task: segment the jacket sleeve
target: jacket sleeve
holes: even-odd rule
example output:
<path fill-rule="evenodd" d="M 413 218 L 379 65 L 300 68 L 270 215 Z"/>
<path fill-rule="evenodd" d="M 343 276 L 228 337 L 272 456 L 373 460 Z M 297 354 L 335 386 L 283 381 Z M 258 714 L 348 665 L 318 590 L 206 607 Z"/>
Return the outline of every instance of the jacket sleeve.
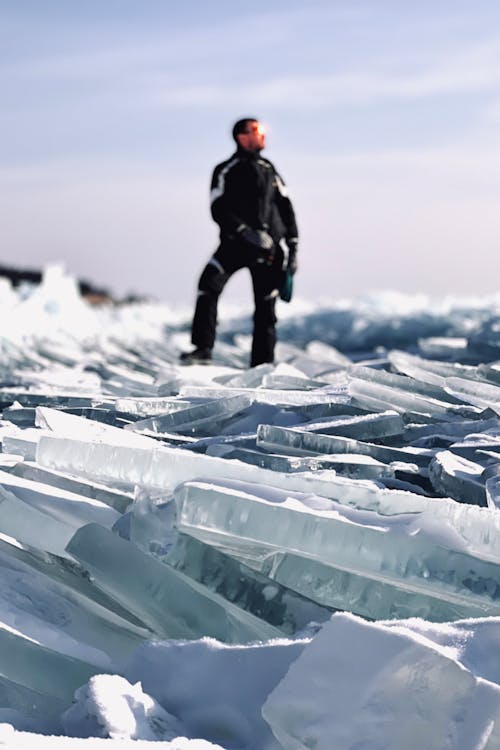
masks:
<path fill-rule="evenodd" d="M 214 220 L 219 226 L 223 235 L 230 236 L 241 230 L 245 226 L 245 222 L 234 211 L 228 198 L 227 187 L 228 178 L 232 169 L 237 163 L 237 159 L 233 159 L 228 162 L 218 165 L 215 169 L 212 176 L 210 197 L 211 203 L 211 215 Z"/>
<path fill-rule="evenodd" d="M 285 237 L 286 241 L 293 240 L 298 241 L 298 231 L 294 209 L 285 184 L 279 173 L 275 172 L 276 196 L 276 204 L 280 215 L 285 227 Z"/>

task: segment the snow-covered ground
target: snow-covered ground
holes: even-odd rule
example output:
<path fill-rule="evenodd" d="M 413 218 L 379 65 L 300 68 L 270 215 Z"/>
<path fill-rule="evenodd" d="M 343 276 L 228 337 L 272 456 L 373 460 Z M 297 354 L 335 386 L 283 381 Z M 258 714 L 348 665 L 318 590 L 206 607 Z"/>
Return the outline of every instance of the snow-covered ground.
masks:
<path fill-rule="evenodd" d="M 388 293 L 357 300 L 281 305 L 276 364 L 247 369 L 251 324 L 248 313 L 223 308 L 213 365 L 180 367 L 177 355 L 189 345 L 189 313 L 153 303 L 90 307 L 77 295 L 75 281 L 58 268 L 50 268 L 40 286 L 14 290 L 0 278 L 0 748 L 152 747 L 173 750 L 301 750 L 481 750 L 500 749 L 500 297 L 434 300 Z"/>

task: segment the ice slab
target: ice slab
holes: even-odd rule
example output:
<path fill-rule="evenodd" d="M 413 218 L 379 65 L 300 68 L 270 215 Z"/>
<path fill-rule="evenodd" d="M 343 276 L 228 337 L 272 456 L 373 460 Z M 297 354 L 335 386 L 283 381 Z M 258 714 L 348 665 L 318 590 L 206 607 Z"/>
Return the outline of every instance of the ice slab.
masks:
<path fill-rule="evenodd" d="M 154 450 L 89 443 L 46 436 L 40 440 L 36 462 L 49 468 L 87 477 L 116 486 L 132 487 L 136 484 L 169 492 L 178 484 L 195 476 L 217 479 L 239 479 L 294 491 L 314 493 L 346 504 L 372 509 L 384 514 L 420 511 L 426 499 L 412 493 L 385 490 L 371 480 L 353 480 L 338 476 L 334 477 L 327 471 L 323 477 L 320 472 L 312 472 L 305 475 L 297 473 L 284 474 L 259 467 L 165 446 Z M 343 449 L 350 453 L 355 448 L 347 438 L 337 438 L 335 454 Z M 425 451 L 421 455 L 415 448 L 415 457 L 423 456 L 422 461 L 428 462 L 429 458 Z M 400 458 L 402 453 L 392 449 L 384 450 L 394 450 L 394 457 Z M 334 440 L 329 436 L 322 436 L 327 440 Z"/>
<path fill-rule="evenodd" d="M 24 461 L 16 463 L 10 471 L 13 475 L 35 482 L 59 488 L 84 497 L 94 499 L 111 507 L 120 513 L 124 512 L 134 498 L 132 493 L 126 493 L 78 478 L 59 472 L 51 471 L 40 466 L 33 462 Z"/>
<path fill-rule="evenodd" d="M 21 629 L 24 637 L 63 655 L 79 659 L 103 669 L 110 669 L 112 664 L 128 656 L 150 633 L 143 628 L 139 628 L 81 593 L 84 589 L 87 595 L 91 586 L 80 586 L 77 575 L 54 574 L 47 562 L 39 569 L 37 557 L 15 547 L 13 540 L 9 543 L 1 539 L 0 546 L 0 567 L 1 573 L 0 596 L 0 627 L 15 632 Z M 60 571 L 62 562 L 55 561 Z M 75 588 L 68 586 L 70 582 L 76 584 Z M 96 595 L 95 599 L 104 599 Z"/>
<path fill-rule="evenodd" d="M 292 552 L 269 553 L 265 548 L 260 558 L 253 549 L 243 551 L 243 560 L 274 582 L 278 583 L 326 607 L 348 611 L 371 620 L 389 619 L 388 620 L 420 617 L 432 622 L 447 622 L 469 617 L 482 617 L 491 612 L 496 612 L 496 608 L 491 609 L 487 604 L 461 597 L 448 597 L 430 590 L 426 592 L 413 590 L 404 582 L 378 580 L 308 558 Z M 243 550 L 231 547 L 230 553 L 239 560 Z"/>
<path fill-rule="evenodd" d="M 355 378 L 351 378 L 348 387 L 354 403 L 364 408 L 383 410 L 390 408 L 397 410 L 402 414 L 418 414 L 429 420 L 435 419 L 440 420 L 454 420 L 462 418 L 474 419 L 480 417 L 484 408 L 464 405 L 455 405 L 416 393 L 405 391 L 383 384 Z"/>
<path fill-rule="evenodd" d="M 67 546 L 67 551 L 87 568 L 99 586 L 142 620 L 160 637 L 193 639 L 209 635 L 225 642 L 243 642 L 276 637 L 281 631 L 232 604 L 182 573 L 145 554 L 139 548 L 96 524 L 90 524 L 78 530 Z"/>
<path fill-rule="evenodd" d="M 461 398 L 465 401 L 484 409 L 490 409 L 500 416 L 500 386 L 478 382 L 456 377 L 451 377 L 446 379 L 445 387 L 447 392 Z"/>
<path fill-rule="evenodd" d="M 417 394 L 421 396 L 449 404 L 462 404 L 463 400 L 450 395 L 444 388 L 442 384 L 431 384 L 414 376 L 410 377 L 403 375 L 385 371 L 385 370 L 357 365 L 351 367 L 348 374 L 350 380 L 363 380 L 373 384 L 377 384 L 389 388 L 395 389 L 396 393 L 401 396 L 398 391 L 408 392 L 412 397 Z"/>
<path fill-rule="evenodd" d="M 2 654 L 2 675 L 12 682 L 25 687 L 48 698 L 54 698 L 59 704 L 62 700 L 67 704 L 71 701 L 74 691 L 91 677 L 97 670 L 96 666 L 79 659 L 63 655 L 57 651 L 47 648 L 18 632 L 0 626 L 0 650 Z M 107 671 L 100 667 L 98 671 Z"/>
<path fill-rule="evenodd" d="M 317 750 L 350 750 L 357 748 L 392 750 L 429 750 L 485 748 L 493 750 L 500 739 L 500 687 L 476 676 L 453 657 L 454 653 L 402 627 L 388 629 L 382 625 L 368 623 L 349 615 L 334 615 L 291 666 L 286 676 L 269 697 L 263 707 L 263 714 L 284 750 L 296 750 L 300 747 L 313 747 Z"/>
<path fill-rule="evenodd" d="M 221 421 L 225 421 L 247 409 L 252 403 L 251 397 L 237 396 L 222 397 L 218 399 L 184 409 L 138 421 L 125 427 L 128 431 L 140 432 L 144 430 L 160 433 L 192 432 Z"/>
<path fill-rule="evenodd" d="M 330 618 L 331 609 L 321 606 L 278 583 L 276 579 L 272 581 L 221 551 L 191 536 L 180 534 L 175 544 L 166 557 L 165 562 L 232 602 L 290 635 L 305 629 L 312 622 L 320 623 Z"/>
<path fill-rule="evenodd" d="M 334 435 L 362 440 L 375 440 L 391 436 L 401 435 L 405 429 L 401 416 L 395 412 L 389 410 L 381 413 L 352 416 L 339 416 L 333 419 L 328 417 L 302 425 L 298 428 L 307 432 Z"/>
<path fill-rule="evenodd" d="M 435 451 L 410 447 L 405 449 L 373 444 L 352 438 L 306 432 L 298 428 L 286 428 L 269 425 L 259 425 L 257 433 L 257 446 L 272 452 L 279 452 L 299 456 L 319 454 L 355 453 L 371 457 L 384 463 L 389 463 L 395 461 L 427 467 L 435 452 Z"/>
<path fill-rule="evenodd" d="M 388 353 L 388 356 L 392 366 L 399 371 L 415 379 L 435 385 L 440 387 L 444 387 L 446 378 L 451 377 L 458 377 L 476 380 L 478 372 L 478 368 L 468 365 L 464 365 L 452 362 L 445 362 L 427 359 L 407 353 L 403 351 L 394 350 Z"/>
<path fill-rule="evenodd" d="M 176 488 L 175 495 L 178 506 L 178 527 L 181 532 L 194 535 L 209 543 L 234 549 L 254 550 L 263 560 L 277 553 L 291 552 L 364 577 L 401 586 L 407 590 L 441 597 L 449 602 L 464 606 L 469 602 L 489 614 L 500 613 L 499 557 L 491 554 L 491 561 L 481 559 L 470 553 L 466 540 L 450 520 L 436 529 L 436 520 L 425 513 L 388 518 L 372 513 L 334 505 L 325 499 L 285 492 L 241 482 L 209 483 L 200 480 L 187 482 Z"/>
<path fill-rule="evenodd" d="M 76 528 L 87 523 L 94 522 L 110 527 L 115 523 L 119 516 L 118 512 L 101 501 L 79 495 L 57 487 L 44 485 L 11 473 L 0 470 L 0 487 L 12 493 L 24 503 L 63 523 L 67 524 Z"/>
<path fill-rule="evenodd" d="M 179 394 L 183 398 L 205 398 L 216 399 L 232 395 L 241 395 L 249 397 L 256 403 L 279 405 L 305 406 L 313 404 L 349 403 L 350 399 L 344 387 L 328 387 L 312 391 L 276 390 L 261 388 L 228 388 L 224 390 L 220 387 L 183 385 Z"/>
<path fill-rule="evenodd" d="M 117 427 L 105 424 L 66 413 L 58 410 L 45 407 L 36 407 L 36 422 L 38 426 L 46 431 L 56 432 L 69 438 L 75 437 L 80 440 L 101 441 L 111 444 L 137 446 L 144 446 L 153 445 L 154 441 L 150 438 L 136 434 Z"/>
<path fill-rule="evenodd" d="M 429 475 L 434 487 L 445 494 L 449 495 L 459 502 L 476 504 L 482 506 L 487 506 L 485 482 L 481 479 L 484 469 L 478 464 L 455 454 L 451 451 L 439 451 L 429 466 Z"/>
<path fill-rule="evenodd" d="M 24 502 L 11 492 L 6 490 L 2 487 L 0 491 L 0 533 L 5 534 L 23 543 L 63 556 L 65 546 L 74 533 L 76 527 L 53 517 Z"/>
<path fill-rule="evenodd" d="M 372 457 L 355 454 L 332 454 L 321 457 L 297 457 L 265 453 L 247 448 L 242 448 L 226 443 L 215 443 L 208 446 L 206 451 L 207 455 L 221 457 L 232 460 L 239 460 L 245 463 L 280 472 L 302 472 L 328 470 L 347 477 L 359 479 L 374 479 L 394 475 L 394 469 L 390 466 L 374 459 Z"/>
<path fill-rule="evenodd" d="M 487 504 L 489 508 L 493 508 L 500 509 L 500 476 L 490 477 L 486 482 L 486 494 Z"/>
<path fill-rule="evenodd" d="M 185 409 L 191 405 L 191 401 L 172 398 L 158 397 L 149 399 L 133 398 L 121 398 L 116 400 L 116 410 L 138 417 L 146 417 L 162 415 L 168 413 Z"/>

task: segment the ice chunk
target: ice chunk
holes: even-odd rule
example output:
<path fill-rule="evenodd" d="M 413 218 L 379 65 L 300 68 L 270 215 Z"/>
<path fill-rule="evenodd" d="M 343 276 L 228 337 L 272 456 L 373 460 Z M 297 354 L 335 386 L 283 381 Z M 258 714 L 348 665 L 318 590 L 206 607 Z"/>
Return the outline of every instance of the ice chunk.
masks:
<path fill-rule="evenodd" d="M 197 536 L 206 542 L 232 549 L 241 549 L 247 555 L 254 551 L 263 559 L 285 552 L 291 552 L 375 580 L 394 583 L 410 591 L 442 596 L 450 602 L 463 605 L 469 601 L 492 615 L 500 611 L 499 557 L 492 554 L 491 562 L 479 559 L 468 551 L 466 540 L 450 521 L 437 525 L 435 519 L 424 513 L 390 518 L 338 506 L 326 500 L 247 484 L 243 482 L 208 483 L 201 480 L 186 482 L 176 489 L 175 495 L 178 505 L 178 527 L 181 532 Z"/>
<path fill-rule="evenodd" d="M 359 379 L 351 378 L 349 385 L 349 393 L 353 397 L 354 403 L 367 409 L 373 409 L 384 410 L 388 408 L 394 409 L 403 414 L 408 413 L 421 415 L 427 419 L 450 420 L 462 418 L 474 419 L 481 417 L 482 409 L 471 406 L 450 404 L 436 399 L 407 391 L 403 391 L 383 384 Z"/>
<path fill-rule="evenodd" d="M 10 470 L 11 474 L 46 485 L 56 487 L 84 497 L 90 498 L 106 504 L 122 514 L 133 500 L 133 494 L 123 492 L 78 478 L 72 477 L 64 473 L 51 471 L 40 466 L 33 462 L 19 462 Z"/>
<path fill-rule="evenodd" d="M 61 559 L 51 559 L 58 570 L 54 571 L 46 561 L 39 565 L 40 557 L 15 546 L 14 540 L 0 539 L 0 566 L 1 574 L 0 597 L 0 621 L 5 629 L 15 631 L 22 629 L 23 636 L 64 655 L 83 660 L 102 669 L 109 669 L 112 663 L 127 656 L 149 633 L 145 628 L 141 629 L 103 606 L 104 598 L 93 590 L 91 592 L 101 603 L 87 597 L 93 587 L 88 583 L 82 586 L 74 570 L 72 575 L 63 568 Z"/>
<path fill-rule="evenodd" d="M 305 406 L 313 404 L 350 403 L 350 399 L 345 387 L 334 387 L 330 386 L 312 391 L 276 390 L 261 388 L 232 388 L 224 390 L 220 387 L 183 385 L 180 391 L 181 398 L 208 398 L 213 399 L 224 398 L 230 395 L 240 395 L 249 397 L 256 403 L 279 405 Z"/>
<path fill-rule="evenodd" d="M 460 397 L 465 401 L 484 409 L 490 409 L 500 416 L 500 386 L 478 382 L 456 377 L 451 377 L 446 379 L 446 389 L 449 393 Z"/>
<path fill-rule="evenodd" d="M 299 429 L 309 432 L 327 434 L 364 440 L 374 440 L 402 434 L 404 426 L 400 415 L 393 411 L 387 411 L 380 413 L 357 416 L 339 416 L 333 419 L 327 417 L 322 419 L 302 425 Z"/>
<path fill-rule="evenodd" d="M 191 405 L 190 401 L 171 398 L 165 398 L 158 397 L 149 399 L 133 398 L 126 398 L 116 399 L 116 410 L 140 417 L 155 416 L 185 409 Z"/>
<path fill-rule="evenodd" d="M 109 444 L 137 446 L 143 446 L 154 445 L 154 441 L 150 438 L 127 431 L 123 429 L 62 412 L 56 409 L 37 407 L 36 412 L 36 422 L 38 426 L 46 430 L 56 432 L 61 435 L 82 440 L 95 440 L 104 441 Z"/>
<path fill-rule="evenodd" d="M 118 512 L 100 501 L 58 488 L 44 485 L 4 471 L 0 471 L 0 486 L 12 493 L 26 504 L 64 523 L 71 525 L 75 529 L 87 523 L 94 522 L 111 527 L 119 517 Z"/>
<path fill-rule="evenodd" d="M 226 443 L 215 443 L 207 447 L 206 455 L 217 456 L 242 461 L 246 463 L 281 472 L 300 472 L 328 470 L 343 476 L 359 479 L 371 479 L 390 476 L 394 476 L 394 469 L 390 466 L 367 456 L 356 454 L 332 454 L 320 457 L 297 457 L 265 453 L 247 448 L 242 448 Z"/>
<path fill-rule="evenodd" d="M 164 561 L 227 599 L 290 635 L 302 630 L 311 622 L 323 622 L 331 616 L 331 610 L 320 606 L 280 584 L 257 572 L 219 550 L 191 536 L 180 534 Z"/>
<path fill-rule="evenodd" d="M 467 378 L 473 380 L 477 380 L 478 368 L 471 366 L 426 359 L 413 355 L 403 351 L 393 350 L 388 355 L 392 366 L 401 372 L 415 379 L 442 387 L 444 387 L 446 378 L 451 377 Z"/>
<path fill-rule="evenodd" d="M 281 389 L 288 390 L 309 391 L 329 385 L 325 381 L 317 380 L 305 377 L 303 375 L 299 376 L 268 374 L 263 377 L 262 384 L 263 388 L 280 390 Z"/>
<path fill-rule="evenodd" d="M 442 385 L 430 384 L 424 380 L 393 373 L 378 369 L 358 365 L 350 368 L 349 373 L 349 380 L 361 380 L 395 389 L 397 394 L 401 391 L 407 392 L 413 395 L 417 394 L 424 397 L 443 402 L 447 405 L 450 404 L 459 404 L 463 403 L 462 399 L 458 399 L 446 392 Z"/>
<path fill-rule="evenodd" d="M 148 556 L 137 547 L 96 524 L 90 524 L 78 530 L 67 546 L 67 551 L 87 568 L 99 586 L 142 620 L 160 637 L 193 639 L 208 635 L 229 642 L 241 642 L 276 637 L 280 631 L 232 604 L 182 573 Z"/>
<path fill-rule="evenodd" d="M 411 493 L 385 490 L 370 480 L 353 480 L 337 476 L 327 471 L 324 477 L 318 472 L 306 474 L 292 473 L 284 474 L 259 467 L 165 446 L 154 450 L 105 445 L 51 437 L 41 438 L 37 453 L 37 463 L 50 468 L 88 477 L 118 486 L 130 487 L 136 484 L 160 489 L 166 492 L 174 489 L 176 485 L 195 476 L 218 479 L 239 479 L 295 491 L 310 492 L 358 507 L 370 508 L 382 513 L 390 514 L 420 510 L 425 499 Z M 328 436 L 321 436 L 323 440 L 335 441 L 336 453 L 345 450 L 348 454 L 357 448 L 356 441 Z M 427 464 L 430 458 L 427 452 L 414 449 L 415 453 L 404 453 Z M 389 456 L 400 459 L 403 452 L 379 446 L 373 448 L 392 452 Z M 372 451 L 372 446 L 366 443 L 368 455 Z M 300 433 L 310 439 L 319 436 Z"/>
<path fill-rule="evenodd" d="M 337 614 L 323 628 L 289 670 L 285 678 L 271 694 L 263 707 L 263 714 L 284 750 L 296 750 L 300 747 L 313 747 L 317 750 L 347 750 L 357 748 L 388 750 L 442 750 L 447 747 L 463 750 L 482 747 L 495 748 L 500 740 L 500 688 L 495 684 L 477 678 L 454 658 L 453 652 L 419 636 L 408 628 L 387 628 L 379 624 L 370 624 L 352 616 Z"/>
<path fill-rule="evenodd" d="M 418 617 L 434 622 L 446 622 L 468 617 L 481 617 L 489 613 L 496 613 L 497 607 L 463 597 L 448 597 L 430 590 L 426 592 L 412 590 L 405 580 L 389 582 L 368 577 L 290 552 L 277 552 L 270 554 L 264 549 L 264 556 L 259 558 L 254 554 L 249 556 L 247 550 L 243 551 L 242 559 L 271 580 L 305 596 L 326 607 L 345 610 L 372 620 Z M 230 552 L 238 560 L 242 554 L 242 550 L 231 548 Z"/>
<path fill-rule="evenodd" d="M 481 478 L 483 467 L 449 451 L 439 451 L 429 466 L 429 475 L 434 487 L 439 491 L 449 495 L 459 502 L 471 503 L 483 506 L 487 505 L 485 485 Z"/>
<path fill-rule="evenodd" d="M 259 425 L 257 433 L 257 445 L 268 451 L 277 452 L 300 456 L 319 454 L 355 453 L 372 457 L 377 460 L 386 463 L 396 461 L 423 466 L 427 466 L 435 452 L 424 449 L 412 448 L 402 449 L 368 443 L 351 438 L 306 432 L 298 428 L 286 428 L 268 425 Z"/>
<path fill-rule="evenodd" d="M 72 536 L 75 530 L 74 526 L 56 519 L 50 515 L 38 510 L 19 499 L 12 493 L 0 486 L 0 532 L 32 546 L 61 555 L 65 555 L 64 549 L 66 544 Z"/>
<path fill-rule="evenodd" d="M 493 508 L 500 509 L 500 476 L 496 476 L 489 478 L 486 482 L 486 492 L 487 504 L 489 508 Z"/>
<path fill-rule="evenodd" d="M 75 690 L 92 676 L 97 670 L 95 666 L 79 659 L 63 655 L 57 651 L 43 646 L 19 632 L 0 626 L 0 648 L 2 655 L 2 675 L 11 682 L 29 689 L 46 697 L 55 699 L 59 706 L 61 701 L 69 703 Z"/>
<path fill-rule="evenodd" d="M 226 420 L 243 411 L 251 405 L 250 397 L 240 395 L 223 398 L 192 406 L 188 408 L 138 421 L 125 427 L 126 430 L 137 432 L 145 430 L 160 433 L 190 432 L 222 420 Z"/>

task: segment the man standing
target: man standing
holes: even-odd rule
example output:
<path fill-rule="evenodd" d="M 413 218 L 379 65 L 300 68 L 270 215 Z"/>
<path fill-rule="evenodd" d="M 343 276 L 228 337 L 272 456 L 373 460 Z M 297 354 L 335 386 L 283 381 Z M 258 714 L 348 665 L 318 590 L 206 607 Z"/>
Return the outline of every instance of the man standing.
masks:
<path fill-rule="evenodd" d="M 235 123 L 232 133 L 237 146 L 236 152 L 226 161 L 216 166 L 211 182 L 211 214 L 220 229 L 220 245 L 204 269 L 199 280 L 197 301 L 192 326 L 192 342 L 196 349 L 181 355 L 181 362 L 190 363 L 210 361 L 215 339 L 218 299 L 229 278 L 241 268 L 248 268 L 252 277 L 255 306 L 251 366 L 273 361 L 276 338 L 275 327 L 276 322 L 275 305 L 282 282 L 284 257 L 282 239 L 287 244 L 287 270 L 293 275 L 297 268 L 298 232 L 293 208 L 283 181 L 271 162 L 260 155 L 265 146 L 265 129 L 256 118 L 245 118 Z"/>

